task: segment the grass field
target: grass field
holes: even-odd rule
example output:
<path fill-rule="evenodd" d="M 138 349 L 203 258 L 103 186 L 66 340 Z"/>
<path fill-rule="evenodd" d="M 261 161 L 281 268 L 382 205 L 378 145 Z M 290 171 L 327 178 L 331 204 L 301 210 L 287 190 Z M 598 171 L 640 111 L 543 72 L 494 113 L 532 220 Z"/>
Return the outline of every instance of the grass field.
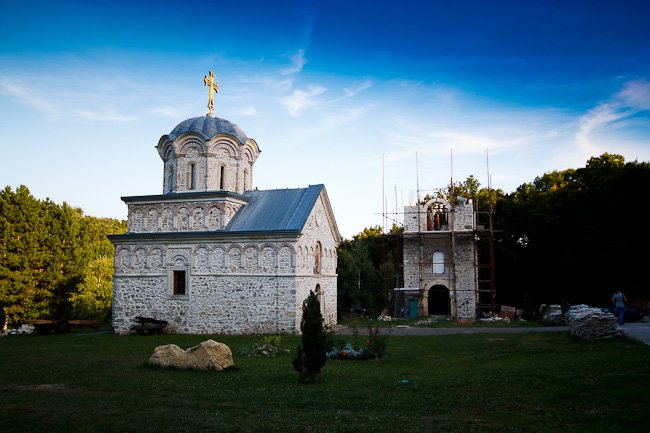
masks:
<path fill-rule="evenodd" d="M 390 337 L 386 359 L 367 361 L 328 361 L 317 384 L 300 385 L 289 353 L 273 358 L 235 356 L 236 368 L 222 372 L 182 371 L 149 367 L 145 363 L 157 345 L 174 343 L 186 348 L 209 338 L 204 336 L 119 336 L 78 332 L 65 335 L 37 336 L 13 336 L 0 338 L 0 432 L 458 432 L 648 432 L 650 400 L 650 347 L 620 338 L 594 342 L 578 342 L 566 334 L 491 335 L 487 334 L 429 337 Z M 229 345 L 235 354 L 259 341 L 260 337 L 217 337 L 211 338 Z M 282 337 L 282 347 L 293 351 L 299 337 Z M 409 384 L 399 384 L 405 376 L 411 380 Z"/>

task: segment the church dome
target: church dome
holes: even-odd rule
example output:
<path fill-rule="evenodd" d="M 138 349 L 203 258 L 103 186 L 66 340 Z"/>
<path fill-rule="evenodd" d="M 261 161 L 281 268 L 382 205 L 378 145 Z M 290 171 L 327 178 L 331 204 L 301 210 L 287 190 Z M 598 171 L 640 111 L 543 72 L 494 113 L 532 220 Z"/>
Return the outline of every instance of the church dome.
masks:
<path fill-rule="evenodd" d="M 237 138 L 240 143 L 244 144 L 248 139 L 246 133 L 237 125 L 227 120 L 207 115 L 199 117 L 187 119 L 177 125 L 168 136 L 172 140 L 187 132 L 192 132 L 201 134 L 206 141 L 209 140 L 216 135 L 224 133 L 229 134 Z"/>

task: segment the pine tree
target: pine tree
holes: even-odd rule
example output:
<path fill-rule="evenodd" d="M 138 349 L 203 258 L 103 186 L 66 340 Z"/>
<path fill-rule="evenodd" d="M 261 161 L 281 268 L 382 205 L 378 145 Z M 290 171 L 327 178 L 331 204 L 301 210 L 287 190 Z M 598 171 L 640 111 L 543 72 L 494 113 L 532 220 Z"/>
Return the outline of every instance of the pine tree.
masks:
<path fill-rule="evenodd" d="M 327 339 L 323 325 L 323 319 L 320 308 L 320 304 L 316 295 L 312 290 L 309 295 L 303 303 L 303 312 L 301 323 L 302 340 L 297 349 L 297 353 L 293 361 L 294 369 L 300 373 L 300 382 L 305 383 L 313 383 L 321 369 L 325 364 L 326 360 L 326 343 Z"/>

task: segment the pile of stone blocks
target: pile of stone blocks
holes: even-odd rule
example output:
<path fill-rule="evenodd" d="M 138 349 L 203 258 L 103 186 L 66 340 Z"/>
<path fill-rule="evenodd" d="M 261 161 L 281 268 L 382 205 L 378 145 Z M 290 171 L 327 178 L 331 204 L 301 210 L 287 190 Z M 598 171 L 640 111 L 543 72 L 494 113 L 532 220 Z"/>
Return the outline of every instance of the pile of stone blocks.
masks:
<path fill-rule="evenodd" d="M 540 311 L 542 319 L 542 323 L 546 325 L 555 326 L 560 326 L 565 325 L 565 318 L 562 312 L 561 305 L 555 304 L 548 305 L 543 303 L 540 307 Z"/>
<path fill-rule="evenodd" d="M 571 307 L 566 315 L 566 319 L 569 325 L 571 335 L 586 340 L 595 340 L 620 335 L 618 329 L 616 317 L 607 311 L 597 308 L 592 308 L 586 305 L 576 305 Z"/>

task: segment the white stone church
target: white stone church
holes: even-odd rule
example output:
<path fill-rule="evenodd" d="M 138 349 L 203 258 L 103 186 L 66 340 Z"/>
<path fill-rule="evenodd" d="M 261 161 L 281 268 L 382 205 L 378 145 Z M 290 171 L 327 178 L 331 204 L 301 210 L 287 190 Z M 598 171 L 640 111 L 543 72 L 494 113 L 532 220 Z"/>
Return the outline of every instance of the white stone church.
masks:
<path fill-rule="evenodd" d="M 253 165 L 261 152 L 257 143 L 235 124 L 209 115 L 184 120 L 158 141 L 157 150 L 163 162 L 163 195 L 121 197 L 128 207 L 128 233 L 108 236 L 115 246 L 115 263 L 113 305 L 113 328 L 116 333 L 129 333 L 135 317 L 140 316 L 169 321 L 168 332 L 202 334 L 299 333 L 302 304 L 311 290 L 318 294 L 325 323 L 336 324 L 337 295 L 336 248 L 341 239 L 324 185 L 293 189 L 253 190 Z"/>

